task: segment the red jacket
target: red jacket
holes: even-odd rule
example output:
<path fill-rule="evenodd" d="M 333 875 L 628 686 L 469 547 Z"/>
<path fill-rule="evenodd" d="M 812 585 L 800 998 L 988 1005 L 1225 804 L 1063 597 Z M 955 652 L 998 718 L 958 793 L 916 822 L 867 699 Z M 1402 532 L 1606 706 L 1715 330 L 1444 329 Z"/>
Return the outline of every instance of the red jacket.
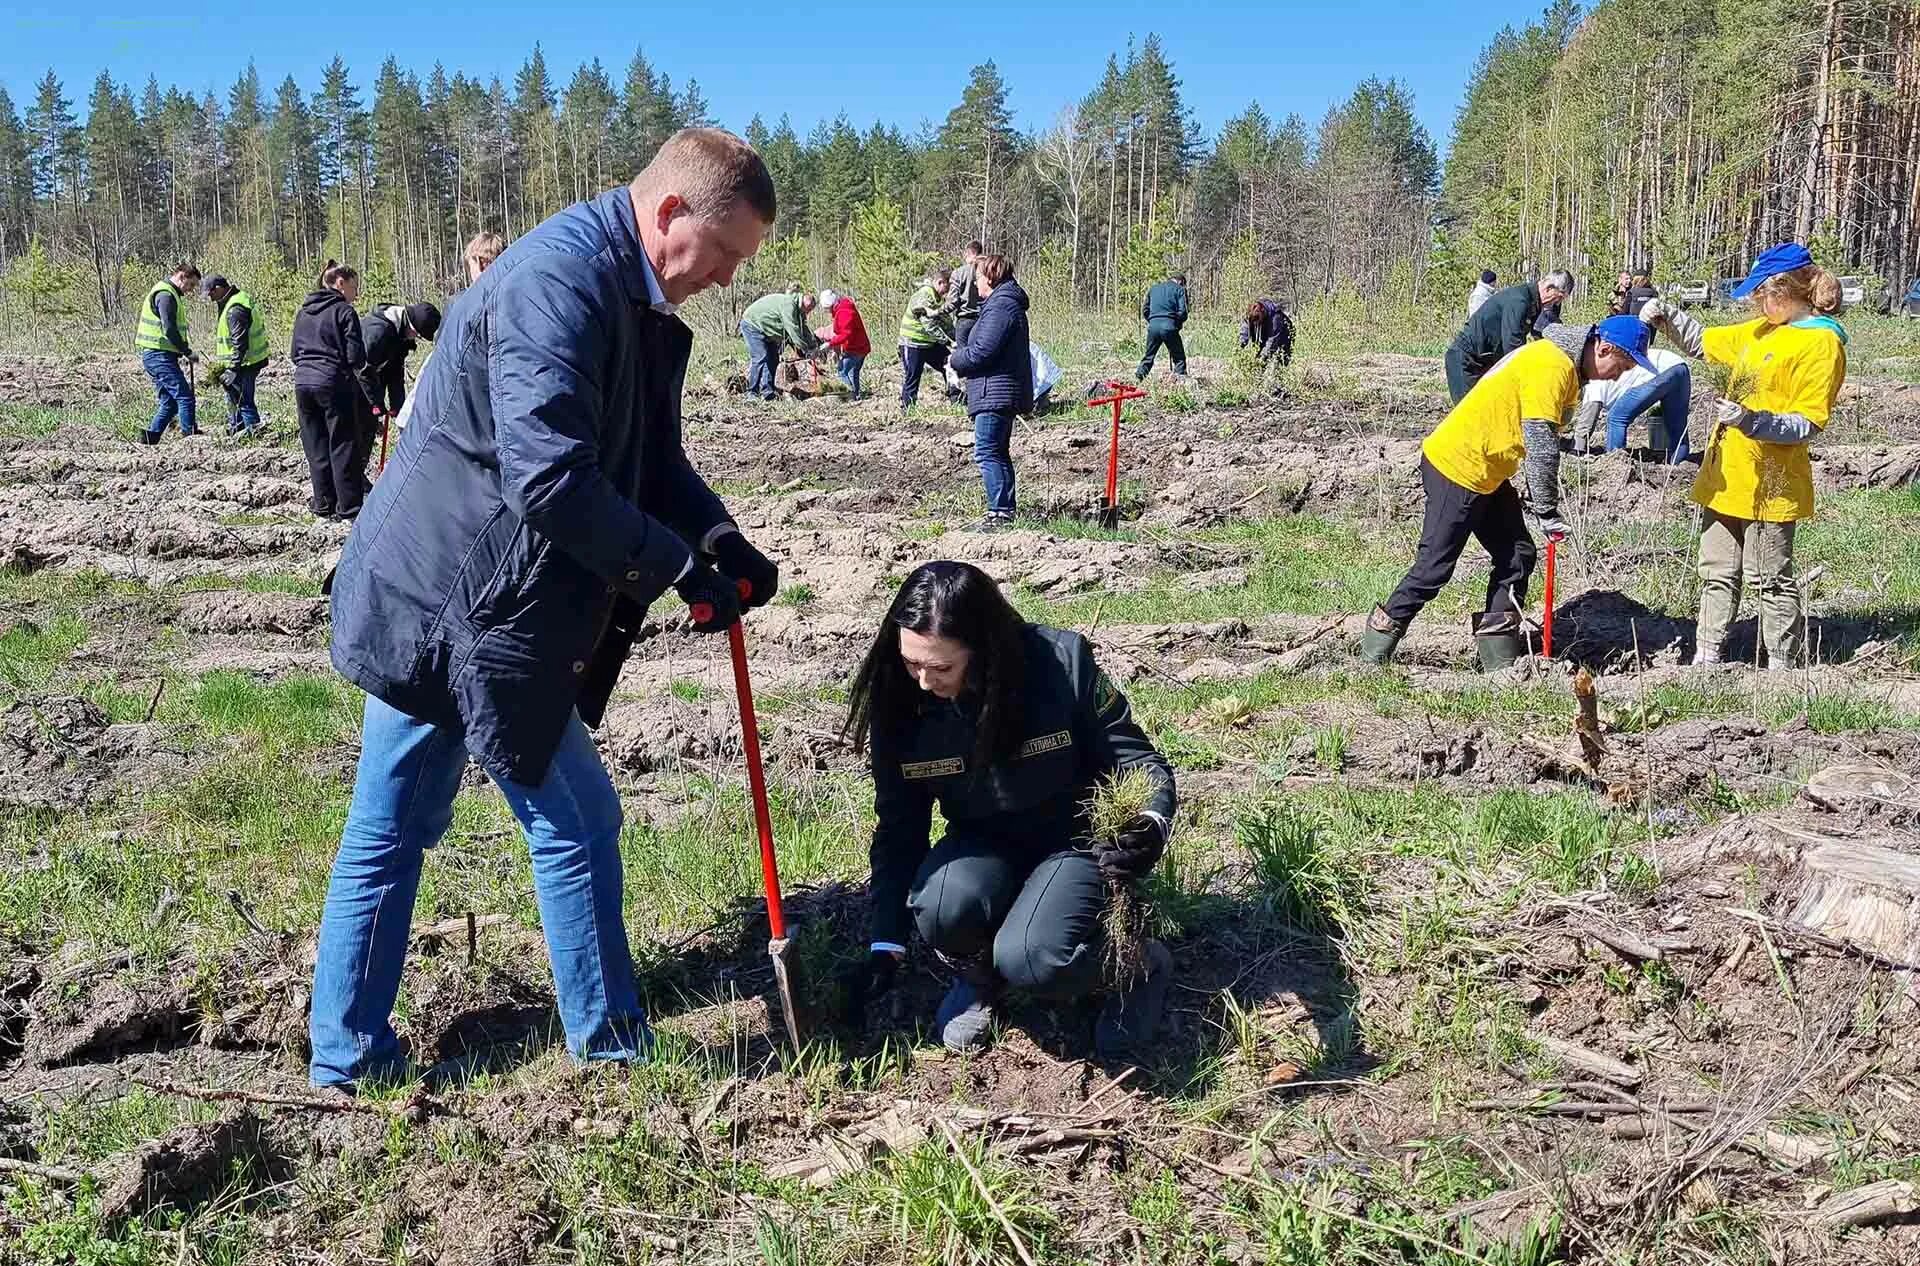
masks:
<path fill-rule="evenodd" d="M 832 310 L 833 322 L 833 336 L 826 340 L 826 346 L 837 349 L 843 355 L 853 357 L 863 357 L 871 354 L 871 345 L 861 317 L 851 298 L 843 296 L 837 300 Z"/>

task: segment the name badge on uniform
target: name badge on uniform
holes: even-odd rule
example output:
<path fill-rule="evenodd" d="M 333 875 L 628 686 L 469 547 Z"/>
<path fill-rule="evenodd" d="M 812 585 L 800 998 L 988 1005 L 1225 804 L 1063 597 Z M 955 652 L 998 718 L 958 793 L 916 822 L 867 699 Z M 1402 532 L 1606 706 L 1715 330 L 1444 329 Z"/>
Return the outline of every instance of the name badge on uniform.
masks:
<path fill-rule="evenodd" d="M 965 762 L 963 757 L 955 757 L 945 759 L 901 764 L 901 771 L 903 778 L 911 780 L 921 780 L 960 774 L 965 771 Z"/>
<path fill-rule="evenodd" d="M 1026 742 L 1016 753 L 1016 759 L 1021 759 L 1065 748 L 1071 745 L 1071 731 L 1063 730 L 1055 733 L 1034 738 Z"/>

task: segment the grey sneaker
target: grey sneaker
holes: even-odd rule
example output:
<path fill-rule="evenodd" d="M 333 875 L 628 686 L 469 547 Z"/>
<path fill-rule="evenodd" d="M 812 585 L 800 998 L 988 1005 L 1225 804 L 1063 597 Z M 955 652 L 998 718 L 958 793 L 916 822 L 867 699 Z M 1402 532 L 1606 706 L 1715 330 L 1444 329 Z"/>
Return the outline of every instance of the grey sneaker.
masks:
<path fill-rule="evenodd" d="M 1163 1020 L 1173 967 L 1170 951 L 1156 939 L 1145 946 L 1147 973 L 1127 990 L 1109 995 L 1096 1022 L 1094 1036 L 1096 1055 L 1111 1060 L 1141 1058 L 1149 1052 Z"/>
<path fill-rule="evenodd" d="M 950 1051 L 961 1053 L 981 1047 L 989 1035 L 995 1016 L 995 1006 L 1004 990 L 1004 986 L 990 968 L 968 967 L 949 990 L 936 1012 L 935 1025 L 944 1046 Z"/>
<path fill-rule="evenodd" d="M 989 513 L 981 518 L 973 527 L 973 531 L 984 533 L 995 533 L 1011 530 L 1014 525 L 1014 518 L 1011 514 L 999 513 Z"/>

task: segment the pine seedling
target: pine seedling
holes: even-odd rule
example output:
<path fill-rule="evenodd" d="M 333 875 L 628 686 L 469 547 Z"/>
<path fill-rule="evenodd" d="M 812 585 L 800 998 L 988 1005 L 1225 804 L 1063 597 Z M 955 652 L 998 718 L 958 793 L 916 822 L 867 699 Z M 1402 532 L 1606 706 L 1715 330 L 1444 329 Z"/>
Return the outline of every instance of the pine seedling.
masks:
<path fill-rule="evenodd" d="M 1146 964 L 1145 948 L 1151 914 L 1145 900 L 1133 882 L 1107 877 L 1109 901 L 1104 919 L 1108 976 L 1118 987 L 1127 988 L 1144 975 Z M 1091 842 L 1096 849 L 1116 841 L 1129 823 L 1148 807 L 1157 788 L 1149 772 L 1138 767 L 1108 775 L 1098 783 L 1085 803 Z"/>

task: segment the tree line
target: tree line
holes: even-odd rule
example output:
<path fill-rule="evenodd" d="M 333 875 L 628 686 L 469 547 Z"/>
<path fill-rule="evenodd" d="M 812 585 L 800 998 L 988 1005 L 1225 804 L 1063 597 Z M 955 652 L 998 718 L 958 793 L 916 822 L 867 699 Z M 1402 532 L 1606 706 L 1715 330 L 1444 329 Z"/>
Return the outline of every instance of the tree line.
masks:
<path fill-rule="evenodd" d="M 772 240 L 734 289 L 833 281 L 871 299 L 901 294 L 915 272 L 974 236 L 1015 257 L 1037 303 L 1129 309 L 1152 279 L 1184 266 L 1200 299 L 1240 304 L 1257 292 L 1304 302 L 1325 294 L 1404 304 L 1460 289 L 1480 268 L 1599 271 L 1646 263 L 1665 278 L 1738 272 L 1764 244 L 1789 236 L 1810 242 L 1826 263 L 1903 280 L 1920 267 L 1920 13 L 1906 0 L 1603 0 L 1590 9 L 1555 0 L 1536 23 L 1497 33 L 1473 69 L 1444 161 L 1398 80 L 1370 77 L 1313 123 L 1251 104 L 1210 138 L 1194 122 L 1175 69 L 1155 35 L 1115 51 L 1081 97 L 1038 130 L 1017 129 L 995 63 L 978 65 L 944 118 L 927 124 L 823 122 L 801 135 L 788 118 L 750 120 L 742 130 L 769 162 L 782 207 Z M 511 83 L 384 61 L 368 87 L 336 56 L 309 90 L 290 75 L 270 90 L 250 64 L 224 94 L 186 92 L 150 77 L 138 92 L 102 71 L 79 110 L 51 71 L 20 107 L 0 88 L 0 270 L 8 297 L 39 310 L 90 311 L 117 321 L 162 262 L 185 256 L 233 272 L 261 294 L 296 296 L 326 257 L 356 263 L 374 295 L 437 296 L 458 285 L 460 245 L 483 227 L 514 236 L 566 204 L 627 180 L 677 127 L 715 121 L 695 79 L 678 83 L 637 51 L 617 79 L 596 58 L 560 82 L 537 43 Z"/>

